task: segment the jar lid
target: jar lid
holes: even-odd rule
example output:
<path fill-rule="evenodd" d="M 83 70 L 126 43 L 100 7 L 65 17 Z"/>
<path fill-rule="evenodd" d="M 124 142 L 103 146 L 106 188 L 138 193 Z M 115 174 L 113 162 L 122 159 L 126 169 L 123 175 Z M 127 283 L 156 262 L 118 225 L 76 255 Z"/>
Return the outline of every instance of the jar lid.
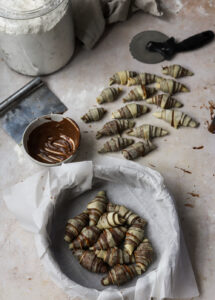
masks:
<path fill-rule="evenodd" d="M 20 20 L 30 19 L 40 17 L 44 15 L 57 8 L 64 0 L 15 0 L 17 1 L 11 0 L 0 0 L 0 17 L 7 18 L 7 19 Z"/>

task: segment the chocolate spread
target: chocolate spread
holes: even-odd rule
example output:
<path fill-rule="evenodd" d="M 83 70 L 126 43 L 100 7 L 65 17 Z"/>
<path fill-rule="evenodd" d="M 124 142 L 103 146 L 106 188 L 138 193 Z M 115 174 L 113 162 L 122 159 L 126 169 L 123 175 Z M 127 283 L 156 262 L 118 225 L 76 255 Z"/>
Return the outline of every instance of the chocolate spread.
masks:
<path fill-rule="evenodd" d="M 60 162 L 66 159 L 70 156 L 75 153 L 79 145 L 80 141 L 80 130 L 75 122 L 68 118 L 64 118 L 62 121 L 58 122 L 54 121 L 50 121 L 43 124 L 34 129 L 30 134 L 27 144 L 28 150 L 30 155 L 35 159 L 41 162 L 51 164 Z"/>

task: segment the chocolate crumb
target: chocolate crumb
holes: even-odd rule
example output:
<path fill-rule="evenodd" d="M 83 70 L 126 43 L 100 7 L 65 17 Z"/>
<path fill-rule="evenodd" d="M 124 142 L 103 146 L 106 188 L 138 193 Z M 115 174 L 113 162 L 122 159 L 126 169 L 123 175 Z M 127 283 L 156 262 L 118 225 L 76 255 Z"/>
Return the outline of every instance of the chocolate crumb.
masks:
<path fill-rule="evenodd" d="M 215 107 L 215 103 L 212 101 L 208 101 L 209 105 L 210 114 L 211 120 L 213 120 Z"/>
<path fill-rule="evenodd" d="M 184 206 L 194 208 L 194 205 L 190 204 L 191 203 L 187 203 L 185 204 L 184 205 Z"/>
<path fill-rule="evenodd" d="M 93 127 L 91 126 L 93 125 L 89 125 L 89 128 Z"/>
<path fill-rule="evenodd" d="M 191 192 L 186 193 L 190 195 L 193 197 L 199 197 L 199 194 Z"/>
<path fill-rule="evenodd" d="M 31 276 L 30 278 L 29 276 L 28 280 L 32 280 Z"/>
<path fill-rule="evenodd" d="M 88 133 L 88 131 L 83 131 L 83 133 Z"/>
<path fill-rule="evenodd" d="M 182 168 L 175 166 L 175 168 L 176 168 L 183 171 L 184 172 L 188 174 L 192 174 L 192 172 L 183 168 Z"/>
<path fill-rule="evenodd" d="M 208 125 L 208 131 L 213 134 L 215 134 L 215 117 L 214 120 L 210 123 L 212 124 Z"/>
<path fill-rule="evenodd" d="M 209 101 L 208 102 L 209 106 L 204 105 L 201 107 L 204 107 L 210 111 L 210 118 L 212 122 L 211 123 L 210 125 L 209 121 L 206 121 L 205 124 L 207 125 L 208 131 L 214 134 L 215 134 L 215 102 L 211 100 Z"/>
<path fill-rule="evenodd" d="M 156 166 L 150 163 L 149 164 L 150 166 L 155 167 L 156 167 Z"/>
<path fill-rule="evenodd" d="M 197 146 L 199 147 L 195 146 L 193 148 L 194 150 L 203 149 L 205 147 L 203 146 Z"/>

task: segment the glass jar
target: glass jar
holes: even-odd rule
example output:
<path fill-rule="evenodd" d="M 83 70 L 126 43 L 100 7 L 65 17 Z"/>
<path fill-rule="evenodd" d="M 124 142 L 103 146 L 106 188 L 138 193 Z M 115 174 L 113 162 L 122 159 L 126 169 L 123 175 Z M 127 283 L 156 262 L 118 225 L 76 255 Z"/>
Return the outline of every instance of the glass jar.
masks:
<path fill-rule="evenodd" d="M 0 0 L 0 47 L 1 55 L 10 68 L 20 73 L 33 76 L 49 74 L 56 71 L 65 65 L 73 55 L 75 44 L 73 22 L 71 13 L 70 0 L 6 0 Z"/>

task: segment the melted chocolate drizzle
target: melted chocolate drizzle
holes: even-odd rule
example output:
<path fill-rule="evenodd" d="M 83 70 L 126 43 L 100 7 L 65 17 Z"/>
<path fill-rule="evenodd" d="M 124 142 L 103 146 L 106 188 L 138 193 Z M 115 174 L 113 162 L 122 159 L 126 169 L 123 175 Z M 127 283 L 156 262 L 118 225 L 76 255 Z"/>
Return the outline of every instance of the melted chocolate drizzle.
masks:
<path fill-rule="evenodd" d="M 68 118 L 66 118 L 59 122 L 52 121 L 42 124 L 32 131 L 29 137 L 27 144 L 28 150 L 30 155 L 38 161 L 51 164 L 61 162 L 76 152 L 80 142 L 80 131 L 76 123 Z"/>

